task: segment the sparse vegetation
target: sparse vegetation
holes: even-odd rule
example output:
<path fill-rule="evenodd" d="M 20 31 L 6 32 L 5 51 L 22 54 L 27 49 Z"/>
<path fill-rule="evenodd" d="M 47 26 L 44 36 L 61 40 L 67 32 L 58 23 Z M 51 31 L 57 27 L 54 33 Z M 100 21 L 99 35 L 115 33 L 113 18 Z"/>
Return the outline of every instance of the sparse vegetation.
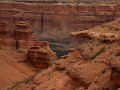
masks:
<path fill-rule="evenodd" d="M 107 27 L 107 25 L 106 24 L 102 24 L 101 27 Z"/>
<path fill-rule="evenodd" d="M 109 29 L 111 30 L 115 27 L 111 27 Z"/>
<path fill-rule="evenodd" d="M 120 56 L 120 52 L 119 52 L 115 54 L 117 55 L 115 56 Z"/>
<path fill-rule="evenodd" d="M 101 27 L 112 28 L 113 28 L 113 27 L 106 24 L 102 24 Z"/>
<path fill-rule="evenodd" d="M 32 81 L 33 81 L 34 77 L 34 75 L 32 76 L 27 77 L 29 78 L 25 78 L 24 83 L 27 84 Z"/>
<path fill-rule="evenodd" d="M 104 24 L 100 26 L 103 27 L 109 28 L 109 30 L 111 30 L 120 31 L 120 27 L 114 27 Z"/>
<path fill-rule="evenodd" d="M 36 75 L 31 75 L 33 76 L 28 76 L 30 77 L 23 79 L 25 80 L 18 81 L 14 83 L 13 84 L 12 86 L 7 89 L 8 90 L 12 90 L 16 88 L 21 86 L 23 84 L 27 84 L 31 82 L 32 80 L 33 82 L 33 80 L 35 76 Z M 32 90 L 34 90 L 33 88 Z"/>
<path fill-rule="evenodd" d="M 118 27 L 113 29 L 116 31 L 120 31 L 120 28 Z"/>
<path fill-rule="evenodd" d="M 24 81 L 18 81 L 14 83 L 13 84 L 10 88 L 6 89 L 8 90 L 13 90 L 15 88 L 20 86 L 23 82 Z"/>
<path fill-rule="evenodd" d="M 96 58 L 98 56 L 105 51 L 105 47 L 101 48 L 97 53 L 94 53 L 96 54 L 91 57 L 92 60 Z"/>
<path fill-rule="evenodd" d="M 50 46 L 51 49 L 55 52 L 56 52 L 57 56 L 59 57 L 68 53 L 69 46 L 68 48 L 66 44 L 55 43 L 51 43 Z"/>

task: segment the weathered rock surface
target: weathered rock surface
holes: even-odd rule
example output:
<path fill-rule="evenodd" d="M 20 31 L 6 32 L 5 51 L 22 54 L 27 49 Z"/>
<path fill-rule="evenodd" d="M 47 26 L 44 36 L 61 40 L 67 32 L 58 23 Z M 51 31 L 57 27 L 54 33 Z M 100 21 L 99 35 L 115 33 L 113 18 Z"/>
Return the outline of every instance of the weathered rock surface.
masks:
<path fill-rule="evenodd" d="M 0 49 L 16 49 L 16 43 L 15 39 L 14 39 L 12 34 L 12 30 L 10 29 L 8 24 L 4 22 L 1 22 L 0 25 Z"/>
<path fill-rule="evenodd" d="M 119 36 L 120 31 L 115 29 L 117 27 L 118 29 L 120 25 L 119 23 L 119 19 L 115 21 L 107 24 L 107 27 L 102 27 L 104 26 L 97 27 L 94 29 L 90 31 L 82 31 L 77 33 L 73 33 L 73 37 L 74 36 L 79 39 L 81 37 L 89 38 L 90 39 L 86 39 L 86 41 L 82 43 L 77 47 L 73 49 L 70 49 L 70 50 L 69 54 L 61 57 L 60 58 L 59 60 L 54 62 L 54 66 L 49 68 L 46 70 L 40 73 L 36 76 L 31 84 L 34 84 L 35 89 L 40 90 L 40 89 L 45 90 L 49 90 L 53 89 L 60 90 L 74 90 L 72 89 L 79 90 L 107 90 L 115 90 L 119 89 L 120 85 L 119 79 L 120 77 L 120 62 L 120 55 L 119 43 L 120 43 L 118 38 Z M 112 39 L 111 35 L 115 35 L 117 36 L 114 41 L 110 40 Z M 106 38 L 100 36 L 104 34 Z M 111 30 L 109 27 L 109 26 L 113 27 Z M 87 33 L 87 36 L 83 33 Z M 25 85 L 25 86 L 29 86 L 30 85 Z M 88 37 L 93 37 L 91 38 Z M 107 37 L 107 42 L 106 40 Z M 24 86 L 22 87 L 25 88 Z"/>
<path fill-rule="evenodd" d="M 0 34 L 5 34 L 3 35 L 7 34 L 11 34 L 11 30 L 12 31 L 8 26 L 8 23 L 2 22 L 0 22 Z"/>
<path fill-rule="evenodd" d="M 30 24 L 23 22 L 19 22 L 21 23 L 17 23 L 15 26 L 15 32 L 14 30 L 15 38 L 18 42 L 18 40 L 23 40 L 27 41 L 31 40 L 32 35 L 32 31 L 30 27 Z"/>
<path fill-rule="evenodd" d="M 79 65 L 78 63 L 80 62 L 78 62 L 76 63 L 75 64 L 70 66 L 71 67 L 66 68 L 67 71 L 70 76 L 71 77 L 76 78 L 80 80 L 81 81 L 78 81 L 82 83 L 84 87 L 88 87 L 90 83 L 92 83 L 95 79 L 96 78 L 100 76 L 108 70 L 108 67 L 105 65 L 98 62 L 91 62 L 84 64 Z"/>
<path fill-rule="evenodd" d="M 22 20 L 31 23 L 34 32 L 36 32 L 36 34 L 40 40 L 47 40 L 53 43 L 63 43 L 67 42 L 67 44 L 71 42 L 71 38 L 69 36 L 70 32 L 78 31 L 83 30 L 89 29 L 106 22 L 109 22 L 116 19 L 116 18 L 120 17 L 120 10 L 119 5 L 115 4 L 115 5 L 108 4 L 104 5 L 103 4 L 97 5 L 90 5 L 78 4 L 80 5 L 74 4 L 52 4 L 54 3 L 48 4 L 37 4 L 19 3 L 11 2 L 7 3 L 3 2 L 0 2 L 0 11 L 1 15 L 0 16 L 2 21 L 6 21 L 10 23 L 11 26 L 14 26 L 15 23 L 20 21 Z M 62 38 L 61 36 L 62 33 Z M 14 25 L 11 25 L 12 24 Z"/>
<path fill-rule="evenodd" d="M 113 4 L 115 5 L 107 4 L 96 4 L 98 5 L 92 4 L 84 4 L 80 3 L 79 5 L 79 1 L 75 0 L 76 3 L 71 3 L 67 4 L 63 3 L 52 3 L 48 2 L 51 4 L 41 3 L 40 4 L 34 3 L 30 3 L 4 2 L 0 2 L 0 20 L 3 21 L 9 22 L 11 27 L 14 27 L 14 23 L 15 24 L 20 21 L 26 21 L 30 23 L 33 29 L 33 31 L 39 40 L 46 41 L 46 40 L 50 42 L 51 44 L 52 49 L 57 52 L 57 55 L 62 55 L 63 53 L 67 53 L 69 49 L 70 48 L 76 44 L 70 42 L 73 42 L 70 36 L 69 35 L 71 32 L 89 29 L 94 27 L 103 23 L 109 22 L 116 19 L 116 18 L 120 17 L 120 8 L 119 4 Z M 56 48 L 55 50 L 54 45 L 58 46 L 58 48 Z M 66 47 L 64 50 L 64 46 Z M 79 40 L 82 41 L 84 40 Z M 63 45 L 60 44 L 65 44 Z"/>
<path fill-rule="evenodd" d="M 76 62 L 79 62 L 79 64 L 83 64 L 85 62 L 80 54 L 80 52 L 74 49 L 70 49 L 70 51 L 68 55 L 62 56 L 59 60 L 55 62 L 56 67 L 59 69 L 63 69 L 63 70 L 68 67 L 72 65 Z"/>
<path fill-rule="evenodd" d="M 27 54 L 28 59 L 28 63 L 29 62 L 35 66 L 35 67 L 40 68 L 48 68 L 48 67 L 53 65 L 55 63 L 53 63 L 55 59 L 56 61 L 56 56 L 54 52 L 49 48 L 35 47 L 31 47 L 28 51 L 28 56 Z"/>
<path fill-rule="evenodd" d="M 0 80 L 7 82 L 7 81 L 5 74 L 8 73 L 7 75 L 13 75 L 7 79 L 14 82 L 19 79 L 13 77 L 17 74 L 11 71 L 17 72 L 18 76 L 23 77 L 27 74 L 26 71 L 28 71 L 28 66 L 21 65 L 15 64 L 17 59 L 17 62 L 26 62 L 23 60 L 26 60 L 38 68 L 48 68 L 48 69 L 36 74 L 31 78 L 25 79 L 24 83 L 19 82 L 12 88 L 18 90 L 35 90 L 33 89 L 40 90 L 96 90 L 116 90 L 120 88 L 120 47 L 119 49 L 120 41 L 120 19 L 113 22 L 99 26 L 89 31 L 74 32 L 70 34 L 79 40 L 82 36 L 82 38 L 88 38 L 77 47 L 73 49 L 70 49 L 69 54 L 64 56 L 60 57 L 58 61 L 56 60 L 55 53 L 51 51 L 49 47 L 48 42 L 40 42 L 33 36 L 32 31 L 29 24 L 22 22 L 16 25 L 15 31 L 12 31 L 11 38 L 7 39 L 2 38 L 0 39 L 5 41 L 4 43 L 2 40 L 0 45 L 5 46 L 4 48 L 7 48 L 7 44 L 11 48 L 13 42 L 8 39 L 12 38 L 15 42 L 15 47 L 18 49 L 19 53 L 24 52 L 23 54 L 11 54 L 7 52 L 6 56 L 1 53 L 1 68 Z M 72 31 L 67 28 L 73 29 L 81 27 L 85 27 L 89 28 L 105 22 L 113 20 L 119 16 L 119 5 L 112 6 L 84 6 L 78 5 L 77 8 L 74 6 L 68 5 L 69 8 L 63 9 L 67 6 L 61 5 L 44 5 L 32 6 L 32 4 L 27 5 L 28 7 L 26 8 L 26 4 L 12 3 L 7 3 L 9 6 L 1 6 L 0 7 L 8 9 L 8 7 L 12 9 L 13 6 L 24 11 L 29 11 L 30 13 L 34 13 L 39 11 L 40 17 L 36 19 L 32 18 L 28 20 L 31 22 L 39 20 L 41 21 L 41 32 L 44 32 L 44 28 L 47 31 L 41 35 L 47 35 L 46 37 L 57 35 L 53 30 L 61 28 L 68 29 L 70 33 Z M 8 34 L 9 32 L 5 33 L 2 31 L 7 30 L 5 25 L 1 25 L 2 29 L 1 30 L 1 34 Z M 22 12 L 19 18 L 15 17 L 13 20 L 17 18 L 16 22 L 22 20 Z M 28 52 L 26 58 L 26 53 L 24 50 L 25 48 Z M 14 65 L 16 68 L 20 68 L 19 70 L 13 69 Z M 74 12 L 75 16 L 70 14 Z M 18 58 L 17 55 L 22 55 Z M 22 67 L 26 70 L 21 70 Z M 9 67 L 6 65 L 11 64 Z M 50 11 L 48 13 L 42 13 Z M 62 20 L 61 17 L 65 17 Z M 8 55 L 10 55 L 9 57 L 5 57 Z M 5 64 L 6 68 L 3 68 Z M 0 85 L 4 85 L 1 82 Z M 32 23 L 33 27 L 35 25 Z M 43 27 L 45 23 L 45 28 Z M 67 35 L 69 33 L 66 31 Z M 2 69 L 4 70 L 2 74 Z M 26 19 L 27 15 L 26 16 L 24 19 Z M 5 79 L 3 78 L 1 77 L 5 77 Z M 9 84 L 7 83 L 7 87 Z M 60 22 L 61 23 L 55 23 Z M 4 9 L 3 12 L 4 14 Z M 13 14 L 13 9 L 12 13 Z M 10 67 L 10 72 L 9 70 Z"/>
<path fill-rule="evenodd" d="M 56 55 L 55 54 L 49 47 L 49 46 L 48 42 L 43 41 L 39 41 L 34 37 L 36 36 L 33 36 L 31 28 L 29 23 L 25 22 L 20 22 L 15 25 L 15 29 L 13 31 L 8 29 L 7 27 L 8 27 L 6 23 L 0 23 L 0 35 L 1 33 L 0 40 L 0 49 L 7 49 L 28 50 L 28 58 L 27 60 L 36 67 L 39 68 L 47 68 L 52 65 L 55 59 L 56 59 Z M 5 36 L 8 35 L 10 36 Z"/>
<path fill-rule="evenodd" d="M 88 30 L 89 31 L 83 31 L 77 32 L 73 33 L 75 32 L 71 33 L 71 36 L 76 37 L 81 37 L 91 39 L 97 39 L 101 41 L 105 41 L 108 42 L 106 41 L 110 42 L 115 41 L 119 41 L 120 39 L 120 35 L 118 34 L 105 33 L 93 32 L 95 31 L 92 32 Z"/>

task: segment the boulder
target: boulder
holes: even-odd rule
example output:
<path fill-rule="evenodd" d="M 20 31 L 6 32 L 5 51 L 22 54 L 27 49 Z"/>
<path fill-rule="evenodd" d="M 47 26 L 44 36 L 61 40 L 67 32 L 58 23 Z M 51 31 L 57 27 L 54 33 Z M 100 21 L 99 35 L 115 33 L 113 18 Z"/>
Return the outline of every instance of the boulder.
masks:
<path fill-rule="evenodd" d="M 69 54 L 64 56 L 60 57 L 60 59 L 55 62 L 57 68 L 60 69 L 64 69 L 69 66 L 77 62 L 79 62 L 79 64 L 83 64 L 84 62 L 84 61 L 81 55 L 80 56 L 80 52 L 74 49 L 70 49 L 69 52 Z"/>
<path fill-rule="evenodd" d="M 83 86 L 87 88 L 91 82 L 92 83 L 95 79 L 95 78 L 100 76 L 104 74 L 102 73 L 105 73 L 109 68 L 106 64 L 100 63 L 96 61 L 92 61 L 88 63 L 86 63 L 81 65 L 81 64 L 78 63 L 80 62 L 77 62 L 74 64 L 66 68 L 67 71 L 69 76 L 73 78 L 75 78 L 79 79 L 79 81 L 82 85 Z"/>

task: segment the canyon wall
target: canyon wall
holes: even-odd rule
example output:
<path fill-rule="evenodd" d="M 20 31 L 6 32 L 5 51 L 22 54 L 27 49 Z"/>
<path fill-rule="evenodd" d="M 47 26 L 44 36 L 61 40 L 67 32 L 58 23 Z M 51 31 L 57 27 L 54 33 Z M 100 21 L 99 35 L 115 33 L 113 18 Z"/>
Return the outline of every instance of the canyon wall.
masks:
<path fill-rule="evenodd" d="M 0 2 L 0 21 L 5 21 L 9 23 L 12 29 L 14 29 L 14 26 L 17 22 L 22 21 L 26 21 L 30 23 L 35 34 L 37 38 L 37 39 L 47 41 L 49 41 L 51 46 L 56 52 L 62 50 L 68 50 L 68 48 L 74 46 L 72 45 L 71 45 L 74 40 L 73 41 L 70 37 L 70 33 L 75 31 L 86 30 L 94 27 L 101 24 L 112 21 L 117 18 L 120 17 L 120 6 L 119 4 L 113 5 L 95 5 L 77 4 L 74 3 L 70 4 L 65 4 L 54 3 L 46 4 L 38 3 L 40 4 L 31 3 L 27 3 L 9 2 Z M 56 45 L 58 49 L 57 51 L 56 49 Z"/>
<path fill-rule="evenodd" d="M 119 0 L 113 0 L 115 1 L 111 0 L 3 0 L 4 1 L 10 1 L 19 2 L 23 2 L 36 3 L 79 3 L 77 4 L 82 3 L 84 3 L 87 4 L 85 3 L 90 4 L 94 3 L 98 4 L 103 3 L 108 4 L 112 4 L 119 3 Z M 2 1 L 2 0 L 1 0 L 1 1 Z"/>
<path fill-rule="evenodd" d="M 25 22 L 20 22 L 16 24 L 13 30 L 9 28 L 9 25 L 8 24 L 4 22 L 0 22 L 0 50 L 16 50 L 20 51 L 20 50 L 24 51 L 24 54 L 27 50 L 28 52 L 28 56 L 26 60 L 32 64 L 34 64 L 32 65 L 38 68 L 46 68 L 52 64 L 52 60 L 56 58 L 56 54 L 50 49 L 49 44 L 47 41 L 38 41 L 35 36 L 34 38 L 33 31 L 32 32 L 31 27 L 29 23 Z M 27 53 L 26 54 L 27 56 Z"/>
<path fill-rule="evenodd" d="M 78 30 L 91 28 L 102 23 L 111 21 L 120 16 L 120 6 L 118 5 L 113 6 L 105 5 L 101 5 L 96 6 L 90 5 L 84 5 L 68 4 L 70 5 L 64 4 L 37 4 L 19 3 L 12 3 L 0 2 L 0 20 L 5 20 L 9 21 L 10 24 L 13 24 L 17 22 L 18 21 L 22 20 L 31 22 L 31 23 L 33 26 L 41 31 L 48 30 Z M 12 22 L 14 23 L 11 23 Z"/>

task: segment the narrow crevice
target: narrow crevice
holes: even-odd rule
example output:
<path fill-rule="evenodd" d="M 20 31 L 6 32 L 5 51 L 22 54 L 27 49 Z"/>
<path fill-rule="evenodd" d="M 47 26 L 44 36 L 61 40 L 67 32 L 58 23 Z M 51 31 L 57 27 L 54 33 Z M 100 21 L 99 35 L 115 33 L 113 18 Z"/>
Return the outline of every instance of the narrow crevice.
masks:
<path fill-rule="evenodd" d="M 41 32 L 43 32 L 44 22 L 44 14 L 42 12 L 41 17 Z"/>
<path fill-rule="evenodd" d="M 76 1 L 77 5 L 76 3 L 77 11 L 78 13 L 79 9 L 79 0 Z"/>
<path fill-rule="evenodd" d="M 19 46 L 15 33 L 15 26 L 14 27 L 13 34 L 14 36 L 16 47 L 17 50 L 19 47 Z M 14 24 L 15 25 L 15 21 Z"/>

